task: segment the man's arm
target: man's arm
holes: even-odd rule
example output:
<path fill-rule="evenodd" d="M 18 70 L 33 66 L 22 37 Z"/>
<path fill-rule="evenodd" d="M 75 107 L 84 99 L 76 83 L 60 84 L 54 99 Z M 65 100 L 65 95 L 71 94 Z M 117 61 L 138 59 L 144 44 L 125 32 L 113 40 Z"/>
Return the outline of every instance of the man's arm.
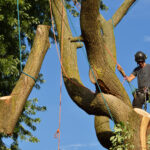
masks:
<path fill-rule="evenodd" d="M 125 79 L 129 82 L 130 82 L 136 77 L 132 74 L 129 76 L 127 76 L 121 66 L 120 66 L 118 63 L 117 68 Z"/>
<path fill-rule="evenodd" d="M 136 77 L 132 74 L 129 76 L 127 76 L 125 77 L 128 82 L 130 82 Z"/>

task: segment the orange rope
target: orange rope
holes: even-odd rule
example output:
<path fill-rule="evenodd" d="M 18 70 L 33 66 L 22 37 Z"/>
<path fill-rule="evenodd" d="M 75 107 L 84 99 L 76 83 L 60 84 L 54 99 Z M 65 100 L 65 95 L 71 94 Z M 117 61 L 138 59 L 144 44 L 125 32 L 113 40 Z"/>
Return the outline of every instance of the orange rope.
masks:
<path fill-rule="evenodd" d="M 63 40 L 64 26 L 64 20 L 63 22 L 64 18 L 64 8 L 62 3 L 62 13 L 61 28 L 61 59 L 59 55 L 59 57 L 61 65 L 61 69 L 60 84 L 60 97 L 59 112 L 59 127 L 56 132 L 54 136 L 56 138 L 58 138 L 58 150 L 60 150 L 60 133 L 61 119 L 61 104 L 62 90 L 62 64 L 63 50 Z M 51 0 L 50 2 L 50 10 L 51 8 Z M 52 10 L 51 12 L 51 20 L 52 18 Z M 56 35 L 55 37 L 55 43 L 56 41 Z M 54 25 L 53 27 L 53 32 L 54 30 Z M 53 23 L 53 20 L 52 21 Z M 57 48 L 58 50 L 58 47 Z"/>
<path fill-rule="evenodd" d="M 104 45 L 105 49 L 109 54 L 116 65 L 118 65 L 117 61 L 116 60 L 109 49 L 107 48 L 105 44 Z"/>

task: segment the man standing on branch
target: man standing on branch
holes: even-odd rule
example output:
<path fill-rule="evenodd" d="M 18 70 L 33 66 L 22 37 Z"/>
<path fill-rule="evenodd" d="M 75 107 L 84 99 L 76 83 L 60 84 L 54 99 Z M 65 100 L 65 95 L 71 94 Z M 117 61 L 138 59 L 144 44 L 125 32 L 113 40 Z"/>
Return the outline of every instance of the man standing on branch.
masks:
<path fill-rule="evenodd" d="M 137 77 L 138 84 L 138 88 L 135 92 L 135 94 L 134 99 L 132 104 L 134 108 L 141 108 L 141 110 L 144 103 L 145 105 L 145 110 L 146 108 L 146 101 L 147 101 L 149 97 L 150 85 L 150 64 L 146 64 L 145 61 L 147 58 L 147 57 L 142 51 L 138 51 L 135 55 L 135 61 L 136 61 L 138 66 L 134 69 L 130 76 L 126 76 L 125 73 L 122 73 L 122 69 L 123 70 L 119 64 L 117 67 L 117 68 L 122 74 L 127 81 L 130 82 Z"/>

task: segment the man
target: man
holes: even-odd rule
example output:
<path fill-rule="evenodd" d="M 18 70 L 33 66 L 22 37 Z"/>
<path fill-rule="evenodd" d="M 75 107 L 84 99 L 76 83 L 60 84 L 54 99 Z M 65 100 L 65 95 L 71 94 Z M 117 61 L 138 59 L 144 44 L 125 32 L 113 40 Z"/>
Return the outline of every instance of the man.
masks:
<path fill-rule="evenodd" d="M 136 77 L 137 77 L 138 83 L 138 89 L 137 89 L 135 94 L 137 95 L 135 96 L 132 104 L 134 108 L 141 108 L 141 110 L 144 103 L 145 103 L 148 98 L 148 95 L 150 87 L 150 64 L 146 64 L 145 61 L 147 58 L 147 57 L 142 51 L 138 51 L 135 55 L 135 61 L 136 61 L 138 65 L 133 71 L 130 76 L 126 76 L 125 74 L 123 75 L 128 82 L 130 82 Z M 117 66 L 117 67 L 120 72 L 121 70 L 122 69 L 120 65 Z"/>

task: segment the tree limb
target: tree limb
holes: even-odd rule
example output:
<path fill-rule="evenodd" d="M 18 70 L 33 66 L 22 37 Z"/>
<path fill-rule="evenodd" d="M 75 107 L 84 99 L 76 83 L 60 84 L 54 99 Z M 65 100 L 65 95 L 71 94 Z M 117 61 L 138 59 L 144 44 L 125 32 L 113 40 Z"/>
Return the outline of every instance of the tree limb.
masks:
<path fill-rule="evenodd" d="M 117 25 L 122 19 L 126 14 L 130 8 L 136 0 L 125 0 L 121 6 L 120 7 L 115 13 L 112 17 L 114 25 L 114 26 L 118 26 Z"/>
<path fill-rule="evenodd" d="M 87 88 L 85 87 L 81 84 L 75 79 L 71 78 L 70 79 L 66 78 L 64 78 L 67 90 L 70 96 L 77 105 L 82 109 L 89 114 L 98 116 L 100 115 L 107 116 L 111 119 L 112 119 L 109 113 L 109 109 L 111 113 L 115 122 L 125 121 L 126 122 L 131 114 L 137 116 L 138 116 L 134 110 L 129 106 L 116 97 L 112 95 L 101 93 L 94 93 Z"/>
<path fill-rule="evenodd" d="M 12 133 L 16 123 L 22 112 L 26 101 L 35 83 L 35 81 L 31 78 L 28 76 L 22 73 L 19 79 L 10 96 L 0 98 L 0 131 L 1 133 L 10 134 Z M 49 26 L 41 25 L 40 24 L 37 28 L 36 34 L 32 48 L 30 54 L 23 72 L 30 75 L 36 79 L 37 79 L 43 60 L 46 53 L 50 45 L 49 40 Z"/>
<path fill-rule="evenodd" d="M 68 38 L 72 41 L 70 42 L 78 42 L 82 41 L 83 43 L 84 40 L 82 36 L 78 36 L 80 37 L 74 37 Z"/>

